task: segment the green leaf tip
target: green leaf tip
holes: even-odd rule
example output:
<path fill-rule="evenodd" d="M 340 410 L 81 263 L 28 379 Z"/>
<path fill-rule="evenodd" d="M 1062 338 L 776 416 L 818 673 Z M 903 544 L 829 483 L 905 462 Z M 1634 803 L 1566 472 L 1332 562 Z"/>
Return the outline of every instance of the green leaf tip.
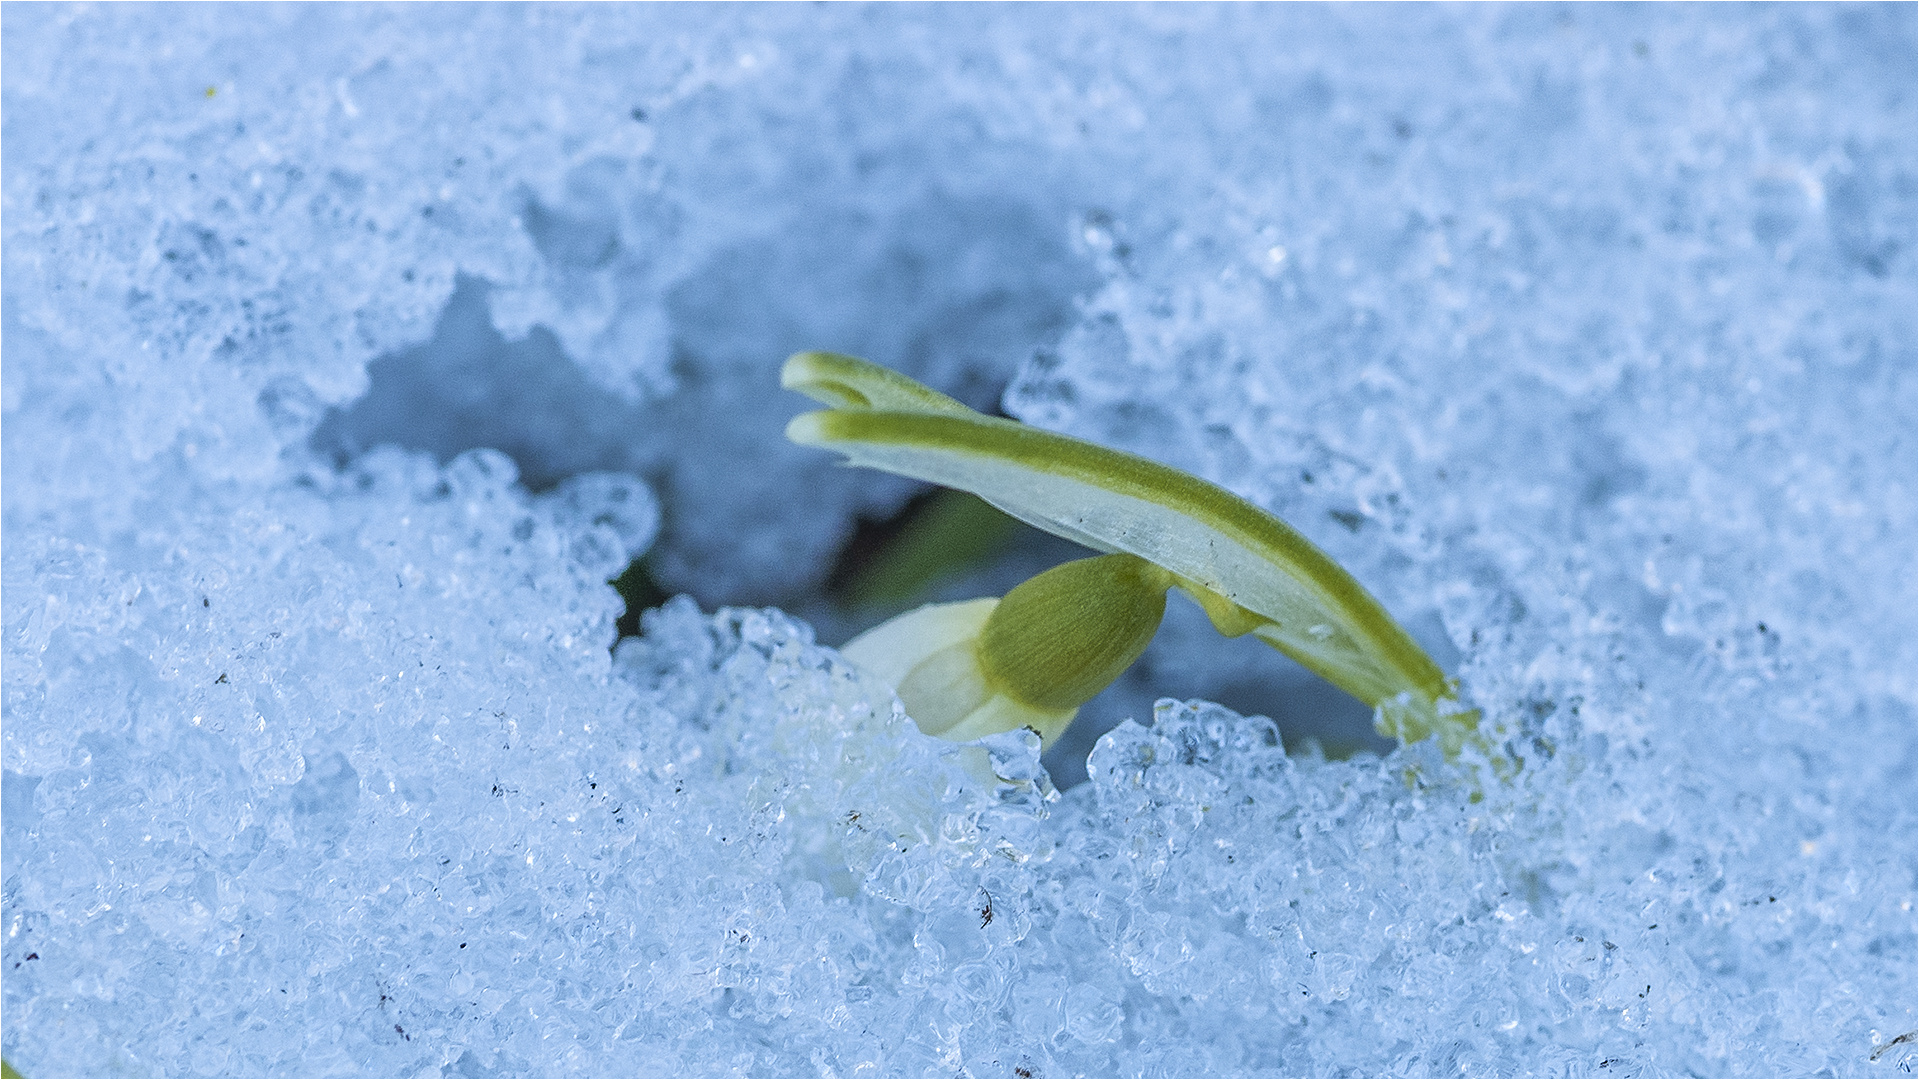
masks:
<path fill-rule="evenodd" d="M 786 433 L 794 443 L 840 452 L 850 465 L 874 468 L 973 493 L 1023 521 L 1103 553 L 1133 555 L 1165 572 L 1167 582 L 1194 597 L 1222 635 L 1253 634 L 1375 709 L 1381 732 L 1409 741 L 1437 734 L 1449 755 L 1476 738 L 1477 714 L 1457 709 L 1453 682 L 1370 593 L 1323 551 L 1277 517 L 1215 484 L 1138 456 L 1005 419 L 986 417 L 898 373 L 856 358 L 826 353 L 799 353 L 786 363 L 781 382 L 834 408 L 795 416 Z"/>
<path fill-rule="evenodd" d="M 824 404 L 840 409 L 977 415 L 961 402 L 891 370 L 854 357 L 828 352 L 799 352 L 788 358 L 781 371 L 781 387 L 804 394 Z"/>

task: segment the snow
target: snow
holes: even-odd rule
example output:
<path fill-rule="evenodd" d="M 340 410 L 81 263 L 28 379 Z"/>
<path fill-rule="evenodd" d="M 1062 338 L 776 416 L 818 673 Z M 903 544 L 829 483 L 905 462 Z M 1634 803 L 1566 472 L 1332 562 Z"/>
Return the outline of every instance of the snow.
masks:
<path fill-rule="evenodd" d="M 27 1075 L 1319 1074 L 1910 1075 L 1919 985 L 1919 385 L 1914 12 L 1910 6 L 1807 7 L 172 7 L 6 6 L 4 21 L 0 747 L 5 1057 Z M 916 489 L 785 444 L 778 363 L 801 347 L 867 355 L 985 408 L 1179 465 L 1275 510 L 1338 558 L 1427 644 L 1526 767 L 1492 784 L 1420 745 L 1326 758 L 1365 723 L 1352 704 L 1252 642 L 1223 642 L 1181 601 L 1149 654 L 1045 757 L 1021 734 L 964 747 L 921 736 L 882 687 L 817 640 L 850 637 L 819 592 L 856 521 L 894 512 Z M 604 583 L 637 556 L 676 598 L 615 647 L 620 600 Z"/>

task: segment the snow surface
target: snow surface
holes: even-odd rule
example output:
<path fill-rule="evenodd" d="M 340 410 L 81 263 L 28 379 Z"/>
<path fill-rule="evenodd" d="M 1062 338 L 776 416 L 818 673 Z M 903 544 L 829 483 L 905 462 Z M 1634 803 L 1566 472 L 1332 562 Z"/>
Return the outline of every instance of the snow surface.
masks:
<path fill-rule="evenodd" d="M 1919 588 L 1914 7 L 187 7 L 6 5 L 4 20 L 3 577 L 4 1054 L 26 1074 L 562 1074 L 1911 1074 L 1919 969 Z M 1049 753 L 1060 792 L 1018 734 L 965 748 L 920 736 L 886 693 L 776 609 L 808 610 L 856 518 L 891 513 L 914 489 L 784 444 L 777 364 L 798 347 L 856 352 L 1023 419 L 1177 463 L 1275 509 L 1329 550 L 1440 652 L 1525 768 L 1513 783 L 1482 783 L 1422 745 L 1330 762 L 1293 735 L 1346 706 L 1180 607 L 1122 695 L 1207 693 L 1282 721 L 1171 699 L 1104 734 L 1090 723 Z M 676 599 L 612 652 L 620 600 L 603 582 L 639 553 Z"/>

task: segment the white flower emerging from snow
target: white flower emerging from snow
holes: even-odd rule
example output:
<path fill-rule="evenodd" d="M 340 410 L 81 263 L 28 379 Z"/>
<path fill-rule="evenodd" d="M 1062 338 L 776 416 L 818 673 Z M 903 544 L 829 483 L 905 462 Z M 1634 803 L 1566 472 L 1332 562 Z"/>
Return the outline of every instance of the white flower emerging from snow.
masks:
<path fill-rule="evenodd" d="M 1368 592 L 1332 559 L 1280 519 L 1215 485 L 1145 459 L 1007 420 L 987 417 L 904 376 L 854 357 L 804 352 L 787 360 L 781 383 L 833 407 L 795 417 L 786 432 L 797 443 L 840 451 L 851 463 L 969 491 L 1021 520 L 1109 555 L 1064 564 L 1029 580 L 1001 599 L 922 607 L 876 628 L 848 645 L 845 655 L 890 683 L 923 731 L 958 741 L 1028 726 L 1048 742 L 1067 727 L 1077 710 L 1136 660 L 1159 624 L 1167 588 L 1178 587 L 1193 597 L 1227 637 L 1251 633 L 1373 707 L 1381 733 L 1410 741 L 1437 734 L 1449 756 L 1477 738 L 1477 714 L 1457 707 L 1454 683 Z"/>

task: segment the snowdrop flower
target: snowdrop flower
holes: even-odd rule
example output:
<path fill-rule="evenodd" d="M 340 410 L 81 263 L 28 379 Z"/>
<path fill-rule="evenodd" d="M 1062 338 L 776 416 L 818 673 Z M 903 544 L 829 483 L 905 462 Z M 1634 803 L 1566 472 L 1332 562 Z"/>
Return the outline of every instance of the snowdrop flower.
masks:
<path fill-rule="evenodd" d="M 904 376 L 854 357 L 807 351 L 787 360 L 781 383 L 832 407 L 794 417 L 786 433 L 796 443 L 840 452 L 851 463 L 971 492 L 1031 525 L 1108 554 L 1065 564 L 1031 579 L 1002 598 L 933 605 L 907 613 L 861 636 L 843 650 L 849 658 L 890 683 L 923 731 L 958 741 L 1025 726 L 1049 741 L 1063 731 L 1077 710 L 1136 660 L 1159 624 L 1168 588 L 1177 587 L 1197 601 L 1222 635 L 1252 634 L 1371 706 L 1380 732 L 1409 742 L 1437 734 L 1449 756 L 1476 737 L 1477 714 L 1456 704 L 1454 683 L 1368 592 L 1331 558 L 1278 518 L 1211 483 L 1139 457 L 977 412 Z"/>
<path fill-rule="evenodd" d="M 894 687 L 899 698 L 924 733 L 959 741 L 1028 726 L 1047 744 L 1067 728 L 1081 706 L 1106 687 L 1140 656 L 1160 624 L 1173 575 L 1132 555 L 1113 554 L 1069 562 L 1042 573 L 1013 589 L 1006 597 L 925 606 L 884 623 L 845 646 L 844 655 Z"/>

